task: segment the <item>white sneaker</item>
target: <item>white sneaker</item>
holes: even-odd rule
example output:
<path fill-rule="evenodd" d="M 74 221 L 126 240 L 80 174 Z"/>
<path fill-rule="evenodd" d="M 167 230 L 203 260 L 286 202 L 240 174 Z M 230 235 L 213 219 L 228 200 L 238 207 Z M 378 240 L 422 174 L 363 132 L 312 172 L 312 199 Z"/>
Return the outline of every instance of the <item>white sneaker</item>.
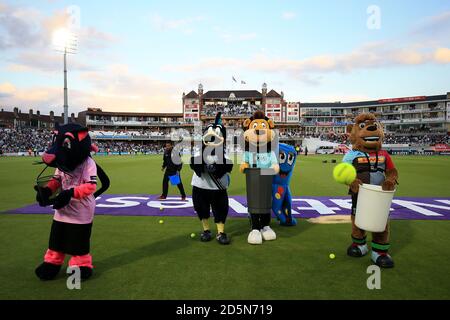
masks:
<path fill-rule="evenodd" d="M 269 241 L 277 239 L 276 238 L 276 233 L 269 227 L 271 226 L 265 226 L 261 231 L 262 237 L 265 241 Z"/>
<path fill-rule="evenodd" d="M 255 229 L 250 232 L 248 236 L 248 243 L 251 244 L 255 245 L 262 244 L 263 241 L 262 236 L 260 231 Z"/>

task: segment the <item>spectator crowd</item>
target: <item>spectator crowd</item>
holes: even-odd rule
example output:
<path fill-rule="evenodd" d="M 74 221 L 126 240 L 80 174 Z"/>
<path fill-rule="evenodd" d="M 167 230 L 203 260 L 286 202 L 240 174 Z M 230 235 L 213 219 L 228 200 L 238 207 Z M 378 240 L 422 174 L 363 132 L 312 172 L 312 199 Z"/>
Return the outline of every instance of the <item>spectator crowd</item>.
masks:
<path fill-rule="evenodd" d="M 0 153 L 4 154 L 7 153 L 30 152 L 34 153 L 40 152 L 45 150 L 51 142 L 52 138 L 52 133 L 48 130 L 41 130 L 28 128 L 18 129 L 8 129 L 0 128 Z"/>
<path fill-rule="evenodd" d="M 253 114 L 259 107 L 255 105 L 249 104 L 229 104 L 223 105 L 217 104 L 211 105 L 213 104 L 209 104 L 203 107 L 202 113 L 207 116 L 215 116 L 218 112 L 222 112 L 226 116 L 245 116 Z"/>
<path fill-rule="evenodd" d="M 178 132 L 168 128 L 139 131 L 137 130 L 124 131 L 126 130 L 114 131 L 91 131 L 91 136 L 99 148 L 99 152 L 110 154 L 158 154 L 163 152 L 164 143 L 169 140 L 179 141 L 186 134 L 192 137 L 193 129 Z M 18 129 L 0 128 L 0 154 L 17 153 L 27 153 L 31 155 L 36 155 L 44 151 L 51 144 L 52 134 L 50 130 L 25 128 Z M 419 146 L 432 146 L 438 144 L 450 144 L 450 136 L 445 134 L 410 132 L 400 132 L 395 134 L 387 133 L 384 140 L 384 144 L 402 144 L 414 147 Z M 292 138 L 297 140 L 301 140 L 305 138 L 318 138 L 325 141 L 342 144 L 350 144 L 347 135 L 332 132 L 324 133 L 306 133 L 299 128 L 280 129 L 280 138 Z M 234 133 L 230 132 L 229 137 L 233 140 L 243 131 L 235 131 Z M 201 135 L 197 134 L 193 140 L 201 140 Z M 104 139 L 100 138 L 102 135 Z"/>

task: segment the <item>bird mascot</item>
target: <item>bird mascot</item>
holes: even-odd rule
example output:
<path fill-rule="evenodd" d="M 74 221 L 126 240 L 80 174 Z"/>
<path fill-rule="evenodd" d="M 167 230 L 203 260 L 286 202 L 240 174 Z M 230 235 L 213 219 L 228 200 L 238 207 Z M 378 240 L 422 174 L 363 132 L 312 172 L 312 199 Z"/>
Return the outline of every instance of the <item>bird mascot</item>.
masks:
<path fill-rule="evenodd" d="M 347 126 L 347 133 L 352 144 L 352 150 L 347 153 L 343 158 L 343 162 L 353 165 L 357 173 L 356 179 L 349 184 L 349 193 L 352 199 L 352 244 L 348 247 L 347 254 L 352 257 L 361 257 L 367 254 L 369 250 L 366 241 L 366 231 L 359 228 L 355 225 L 355 217 L 359 188 L 362 183 L 382 186 L 382 190 L 393 191 L 397 182 L 398 176 L 398 172 L 388 152 L 382 149 L 382 144 L 384 136 L 383 128 L 381 124 L 372 113 L 363 113 L 356 117 L 354 123 Z M 388 222 L 384 231 L 377 233 L 372 233 L 371 254 L 372 261 L 377 265 L 384 268 L 392 268 L 394 265 L 394 261 L 388 253 L 390 246 L 389 241 L 390 231 Z"/>
<path fill-rule="evenodd" d="M 278 174 L 279 168 L 277 157 L 274 151 L 277 147 L 276 138 L 273 121 L 264 115 L 263 111 L 256 111 L 253 116 L 245 120 L 243 124 L 244 134 L 245 150 L 242 163 L 240 167 L 240 171 L 247 174 L 247 199 L 251 223 L 251 231 L 248 236 L 248 243 L 256 245 L 262 244 L 264 240 L 268 241 L 276 239 L 276 234 L 270 227 L 271 218 L 272 198 L 271 190 L 272 186 L 272 177 L 267 174 L 262 175 L 263 170 L 271 168 L 272 174 Z M 260 169 L 257 175 L 253 175 L 254 181 L 250 182 L 249 175 L 251 171 L 247 172 L 247 169 L 253 170 Z M 269 191 L 267 195 L 265 191 Z"/>
<path fill-rule="evenodd" d="M 62 126 L 55 124 L 55 130 L 52 144 L 42 156 L 42 160 L 47 166 L 57 168 L 51 179 L 44 185 L 37 184 L 34 188 L 37 192 L 36 199 L 41 207 L 52 205 L 55 210 L 50 233 L 49 246 L 45 254 L 43 263 L 36 268 L 35 273 L 42 280 L 52 280 L 57 276 L 64 262 L 65 256 L 70 254 L 69 267 L 79 267 L 81 279 L 89 279 L 93 273 L 92 257 L 90 253 L 90 240 L 95 207 L 95 198 L 105 191 L 109 186 L 109 179 L 105 173 L 90 156 L 90 151 L 97 151 L 96 145 L 91 144 L 88 129 L 77 124 L 70 123 Z M 98 175 L 103 186 L 96 192 Z M 43 174 L 45 167 L 38 179 Z"/>
<path fill-rule="evenodd" d="M 297 223 L 296 219 L 292 217 L 292 197 L 289 185 L 294 171 L 297 156 L 297 152 L 295 148 L 286 144 L 279 144 L 279 173 L 273 177 L 272 192 L 272 210 L 276 216 L 281 226 L 295 226 Z"/>
<path fill-rule="evenodd" d="M 192 197 L 194 209 L 202 223 L 203 231 L 200 238 L 202 242 L 212 241 L 212 237 L 209 223 L 210 211 L 212 210 L 217 228 L 216 240 L 222 245 L 226 245 L 230 243 L 230 239 L 224 230 L 229 208 L 227 189 L 230 183 L 230 178 L 229 173 L 232 171 L 233 165 L 230 159 L 226 157 L 225 153 L 226 149 L 226 130 L 222 123 L 221 113 L 217 113 L 214 123 L 207 126 L 203 133 L 202 140 L 202 146 L 200 154 L 195 155 L 191 157 L 190 166 L 194 172 L 191 183 L 192 187 Z"/>

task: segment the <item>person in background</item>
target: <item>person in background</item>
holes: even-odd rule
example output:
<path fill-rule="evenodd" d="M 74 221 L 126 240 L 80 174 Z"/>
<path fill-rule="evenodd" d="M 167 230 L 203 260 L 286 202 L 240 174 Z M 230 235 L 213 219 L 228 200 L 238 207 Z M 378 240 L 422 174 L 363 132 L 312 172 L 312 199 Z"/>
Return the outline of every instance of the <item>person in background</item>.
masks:
<path fill-rule="evenodd" d="M 179 175 L 182 168 L 181 157 L 179 153 L 180 159 L 180 163 L 176 165 L 173 161 L 172 156 L 173 147 L 172 143 L 167 143 L 164 151 L 163 160 L 162 171 L 164 171 L 164 174 L 162 186 L 163 190 L 161 195 L 157 200 L 163 200 L 167 198 L 169 183 L 169 176 Z M 180 192 L 182 201 L 186 200 L 186 196 L 182 182 L 181 177 L 180 178 L 180 182 L 177 186 Z"/>
<path fill-rule="evenodd" d="M 305 149 L 305 156 L 309 155 L 308 154 L 308 149 L 306 145 L 304 151 Z"/>

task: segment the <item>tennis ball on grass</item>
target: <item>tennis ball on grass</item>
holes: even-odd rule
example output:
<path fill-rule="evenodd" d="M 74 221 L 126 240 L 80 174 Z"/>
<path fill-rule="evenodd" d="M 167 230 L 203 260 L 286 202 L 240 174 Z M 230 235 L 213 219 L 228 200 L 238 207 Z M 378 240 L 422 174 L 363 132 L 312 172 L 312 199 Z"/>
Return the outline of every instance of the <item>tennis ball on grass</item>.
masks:
<path fill-rule="evenodd" d="M 196 236 L 196 234 L 195 233 L 191 233 L 190 237 L 193 238 L 197 237 Z"/>
<path fill-rule="evenodd" d="M 334 178 L 336 182 L 343 184 L 349 185 L 350 184 L 355 180 L 357 175 L 356 170 L 351 164 L 347 163 L 342 163 L 338 165 L 333 169 L 333 178 Z"/>
<path fill-rule="evenodd" d="M 164 220 L 159 220 L 159 224 L 164 224 Z"/>
<path fill-rule="evenodd" d="M 329 256 L 330 259 L 335 259 L 335 257 L 336 257 L 334 253 L 330 253 Z"/>

